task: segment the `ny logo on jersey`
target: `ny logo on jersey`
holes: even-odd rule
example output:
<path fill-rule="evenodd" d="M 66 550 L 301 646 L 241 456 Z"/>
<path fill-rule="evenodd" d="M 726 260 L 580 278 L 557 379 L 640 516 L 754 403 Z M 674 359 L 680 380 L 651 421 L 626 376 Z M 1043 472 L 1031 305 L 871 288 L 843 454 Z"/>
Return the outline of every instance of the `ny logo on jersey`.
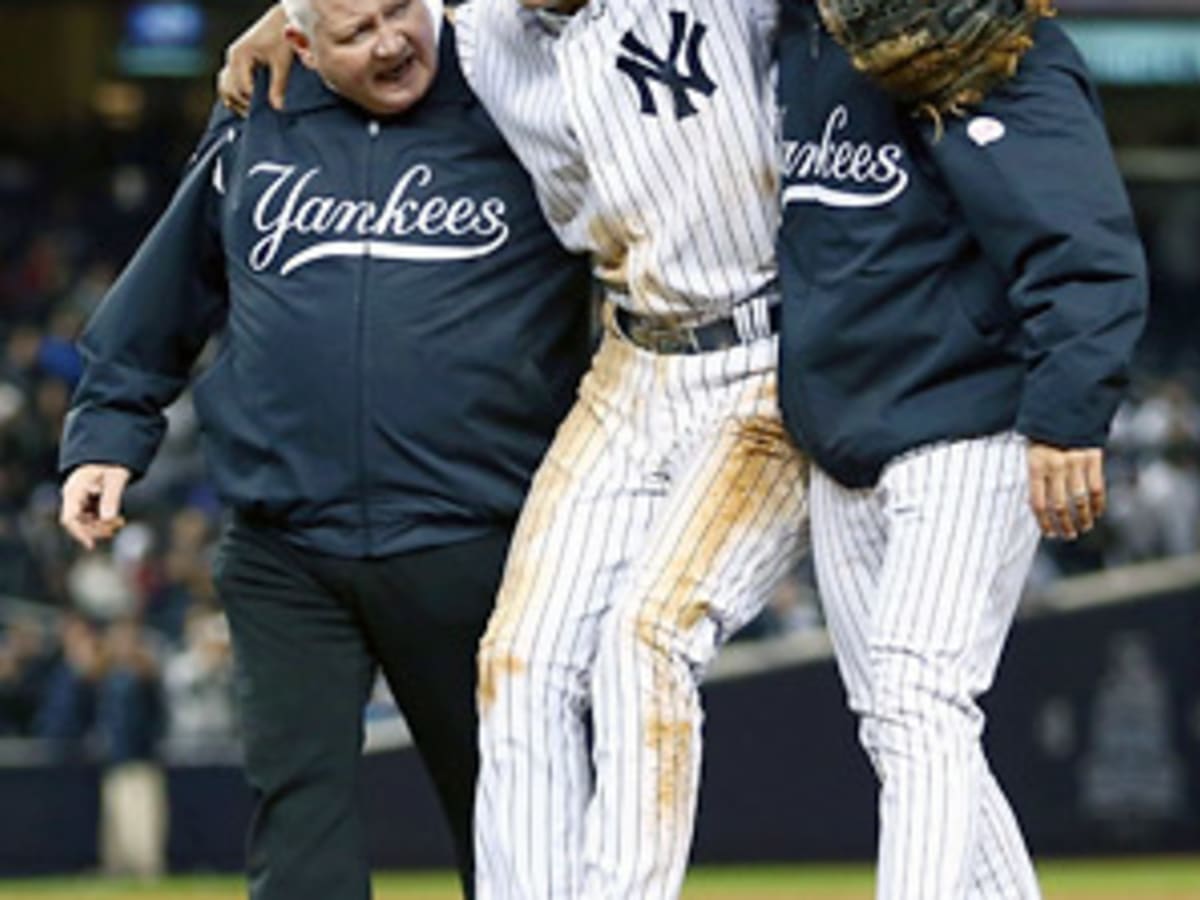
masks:
<path fill-rule="evenodd" d="M 705 70 L 700 51 L 708 28 L 701 22 L 689 23 L 686 13 L 674 10 L 670 14 L 672 32 L 669 50 L 665 57 L 661 57 L 643 43 L 630 31 L 623 36 L 621 45 L 629 55 L 619 56 L 616 67 L 631 78 L 638 92 L 642 115 L 658 116 L 658 107 L 650 82 L 655 81 L 667 87 L 672 95 L 676 120 L 682 120 L 696 114 L 697 110 L 691 99 L 691 92 L 710 98 L 718 87 Z M 686 72 L 680 68 L 680 56 L 686 45 Z"/>

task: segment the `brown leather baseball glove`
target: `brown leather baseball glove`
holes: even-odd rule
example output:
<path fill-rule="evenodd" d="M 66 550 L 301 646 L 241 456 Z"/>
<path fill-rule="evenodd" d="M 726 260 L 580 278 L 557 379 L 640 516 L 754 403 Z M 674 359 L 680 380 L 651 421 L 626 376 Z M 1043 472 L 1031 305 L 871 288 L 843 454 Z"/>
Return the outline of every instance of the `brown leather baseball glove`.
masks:
<path fill-rule="evenodd" d="M 967 107 L 979 103 L 992 89 L 1015 74 L 1022 55 L 1033 45 L 1031 34 L 1038 19 L 1053 15 L 1052 0 L 817 0 L 821 15 L 832 36 L 848 51 L 856 68 L 871 76 L 896 98 L 931 116 L 940 123 L 942 113 L 962 114 Z"/>

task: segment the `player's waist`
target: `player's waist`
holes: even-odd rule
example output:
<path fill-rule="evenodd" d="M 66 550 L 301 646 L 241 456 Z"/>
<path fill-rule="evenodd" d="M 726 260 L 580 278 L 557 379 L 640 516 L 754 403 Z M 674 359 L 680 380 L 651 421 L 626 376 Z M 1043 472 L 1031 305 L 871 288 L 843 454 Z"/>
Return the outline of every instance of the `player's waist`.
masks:
<path fill-rule="evenodd" d="M 692 354 L 712 352 L 753 343 L 778 333 L 781 319 L 780 298 L 775 291 L 766 292 L 734 305 L 723 316 L 700 318 L 694 312 L 689 315 L 653 312 L 636 312 L 612 297 L 612 321 L 621 335 L 631 343 L 645 350 L 660 354 Z"/>

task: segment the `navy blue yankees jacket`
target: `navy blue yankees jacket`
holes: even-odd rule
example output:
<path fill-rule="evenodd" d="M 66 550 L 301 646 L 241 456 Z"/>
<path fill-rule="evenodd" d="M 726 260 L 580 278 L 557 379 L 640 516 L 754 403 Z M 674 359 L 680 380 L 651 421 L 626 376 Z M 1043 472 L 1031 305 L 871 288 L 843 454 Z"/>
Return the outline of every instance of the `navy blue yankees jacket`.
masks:
<path fill-rule="evenodd" d="M 1102 446 L 1125 381 L 1125 370 L 1144 321 L 1148 277 L 1127 197 L 1112 157 L 1094 87 L 1077 52 L 1059 26 L 1043 21 L 1017 75 L 963 119 L 948 117 L 940 140 L 931 122 L 916 119 L 859 72 L 823 28 L 811 0 L 784 0 L 781 23 L 780 98 L 783 109 L 784 159 L 780 263 L 784 297 L 781 352 L 781 404 L 791 433 L 832 477 L 853 488 L 874 484 L 887 460 L 918 445 L 1015 429 L 1033 439 L 1061 447 Z"/>
<path fill-rule="evenodd" d="M 67 420 L 60 461 L 63 471 L 89 461 L 113 462 L 144 472 L 164 433 L 162 410 L 185 386 L 194 362 L 212 334 L 220 340 L 215 360 L 196 382 L 195 397 L 214 481 L 226 502 L 300 546 L 353 559 L 389 554 L 466 539 L 515 518 L 532 474 L 572 397 L 588 356 L 588 289 L 586 261 L 565 255 L 545 225 L 529 181 L 460 75 L 450 27 L 442 32 L 439 73 L 429 96 L 399 118 L 380 121 L 331 93 L 312 72 L 296 67 L 282 115 L 267 107 L 261 90 L 245 123 L 218 111 L 174 200 L 98 310 L 81 340 L 87 367 Z"/>

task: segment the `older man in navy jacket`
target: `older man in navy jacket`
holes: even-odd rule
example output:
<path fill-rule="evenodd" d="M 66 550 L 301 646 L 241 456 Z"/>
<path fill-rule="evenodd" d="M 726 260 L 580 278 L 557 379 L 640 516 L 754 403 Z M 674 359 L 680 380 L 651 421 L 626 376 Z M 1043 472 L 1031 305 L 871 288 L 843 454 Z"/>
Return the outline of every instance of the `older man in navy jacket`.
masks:
<path fill-rule="evenodd" d="M 1089 529 L 1105 507 L 1102 446 L 1145 313 L 1146 273 L 1128 202 L 1112 158 L 1093 86 L 1078 54 L 1058 26 L 1044 21 L 1016 77 L 964 118 L 947 118 L 943 135 L 933 122 L 921 121 L 860 74 L 823 28 L 811 0 L 782 0 L 780 92 L 784 109 L 784 216 L 780 252 L 784 300 L 781 353 L 781 400 L 791 431 L 815 459 L 811 496 L 814 551 L 826 614 L 850 704 L 861 720 L 861 739 L 882 782 L 878 897 L 882 900 L 950 900 L 1039 897 L 1037 883 L 1017 823 L 981 751 L 983 716 L 975 700 L 990 685 L 1041 530 L 1068 540 Z"/>
<path fill-rule="evenodd" d="M 308 67 L 293 77 L 283 114 L 257 96 L 246 121 L 217 112 L 171 205 L 90 323 L 81 344 L 88 364 L 66 426 L 62 450 L 64 526 L 88 548 L 118 529 L 123 488 L 147 467 L 163 435 L 163 409 L 186 386 L 193 363 L 212 335 L 220 348 L 195 390 L 214 479 L 235 516 L 220 549 L 216 578 L 232 627 L 248 776 L 258 804 L 248 845 L 251 894 L 257 900 L 354 900 L 371 894 L 363 837 L 355 809 L 355 777 L 363 735 L 361 710 L 381 666 L 423 754 L 452 827 L 466 891 L 471 886 L 471 815 L 476 757 L 474 654 L 500 575 L 511 528 L 529 481 L 587 361 L 587 266 L 563 253 L 543 223 L 529 183 L 458 71 L 452 30 L 434 1 L 314 0 L 292 4 L 291 39 Z"/>

